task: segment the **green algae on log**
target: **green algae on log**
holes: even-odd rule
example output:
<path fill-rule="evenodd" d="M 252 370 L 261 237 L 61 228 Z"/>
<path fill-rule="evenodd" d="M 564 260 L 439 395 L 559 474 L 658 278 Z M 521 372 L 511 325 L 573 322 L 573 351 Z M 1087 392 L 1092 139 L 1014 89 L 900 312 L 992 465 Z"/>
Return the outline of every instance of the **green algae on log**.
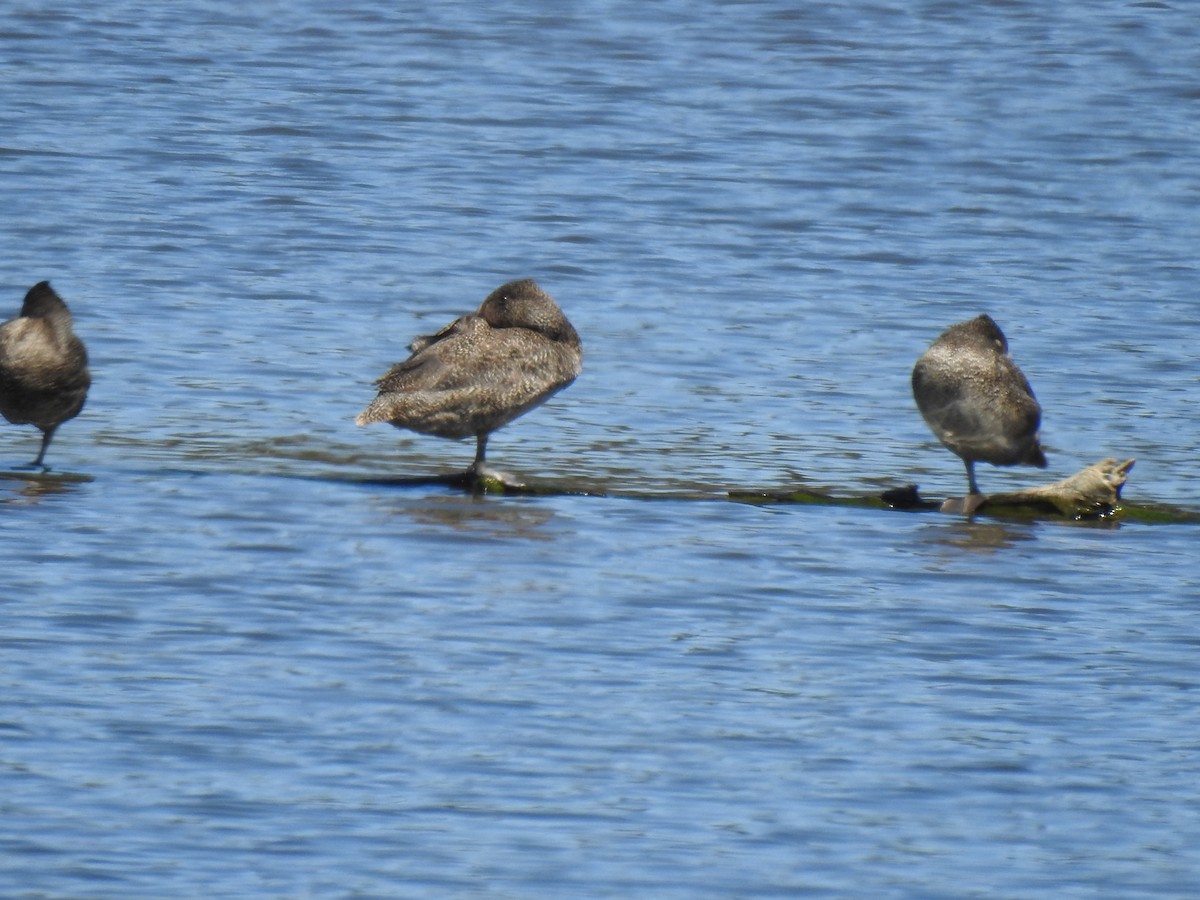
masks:
<path fill-rule="evenodd" d="M 786 503 L 916 511 L 938 511 L 955 514 L 1029 518 L 1107 519 L 1162 523 L 1200 523 L 1200 513 L 1159 504 L 1129 504 L 1121 501 L 1121 491 L 1136 460 L 1106 458 L 1061 481 L 1010 493 L 972 496 L 939 501 L 922 498 L 915 484 L 889 490 L 880 495 L 856 496 L 840 496 L 807 488 L 790 491 L 760 491 L 730 490 L 730 500 L 755 504 Z"/>

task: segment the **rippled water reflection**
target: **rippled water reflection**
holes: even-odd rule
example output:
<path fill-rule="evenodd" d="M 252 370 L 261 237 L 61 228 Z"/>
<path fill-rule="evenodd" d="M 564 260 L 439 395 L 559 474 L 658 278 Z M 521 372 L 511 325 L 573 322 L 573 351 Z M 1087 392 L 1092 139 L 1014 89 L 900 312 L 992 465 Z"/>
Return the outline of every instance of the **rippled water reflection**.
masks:
<path fill-rule="evenodd" d="M 1106 456 L 1138 457 L 1126 496 L 1200 509 L 1194 332 L 1197 19 L 1163 4 L 793 6 L 761 3 L 420 6 L 61 5 L 0 12 L 0 179 L 6 199 L 4 292 L 14 313 L 27 286 L 48 277 L 72 306 L 96 375 L 88 408 L 55 437 L 51 475 L 0 478 L 0 699 L 0 892 L 7 896 L 584 896 L 1187 897 L 1197 876 L 1195 527 L 1029 523 L 727 501 L 727 489 L 806 485 L 859 493 L 916 481 L 933 497 L 961 490 L 962 468 L 926 431 L 908 393 L 910 364 L 945 325 L 987 310 L 1001 323 L 1042 404 L 1051 478 Z M 584 374 L 566 392 L 493 437 L 488 456 L 505 469 L 593 495 L 485 498 L 398 482 L 463 467 L 472 447 L 352 422 L 408 339 L 473 308 L 498 283 L 533 274 L 568 313 L 585 341 Z M 34 430 L 0 429 L 0 459 L 22 462 L 37 448 Z M 1041 473 L 983 468 L 984 490 L 1026 484 Z"/>

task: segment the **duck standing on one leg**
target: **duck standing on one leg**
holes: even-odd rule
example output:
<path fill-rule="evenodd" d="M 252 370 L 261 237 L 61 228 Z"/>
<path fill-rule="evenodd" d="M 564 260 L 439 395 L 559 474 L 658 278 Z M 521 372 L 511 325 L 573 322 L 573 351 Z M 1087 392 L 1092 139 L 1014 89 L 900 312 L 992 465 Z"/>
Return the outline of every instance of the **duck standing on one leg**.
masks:
<path fill-rule="evenodd" d="M 400 428 L 451 439 L 476 437 L 477 453 L 466 474 L 471 479 L 491 478 L 512 484 L 504 475 L 488 468 L 484 460 L 489 433 L 539 405 L 572 382 L 582 370 L 582 345 L 577 333 L 553 299 L 530 278 L 505 284 L 491 293 L 475 313 L 461 317 L 433 335 L 416 338 L 410 346 L 412 356 L 394 366 L 376 382 L 380 393 L 355 420 L 359 426 L 384 421 Z"/>
<path fill-rule="evenodd" d="M 999 326 L 985 313 L 969 321 L 958 323 L 945 330 L 918 360 L 912 372 L 912 391 L 923 418 L 940 441 L 965 462 L 971 496 L 979 494 L 974 474 L 974 463 L 981 460 L 998 466 L 1027 465 L 1043 468 L 1048 464 L 1039 442 L 1041 409 L 1027 380 L 1009 354 L 1007 341 Z"/>
<path fill-rule="evenodd" d="M 33 424 L 41 430 L 43 435 L 39 452 L 32 466 L 41 468 L 48 447 L 57 428 L 82 410 L 91 381 L 85 344 L 73 333 L 73 320 L 67 306 L 45 280 L 28 290 L 19 316 L 0 325 L 0 412 L 11 424 Z"/>

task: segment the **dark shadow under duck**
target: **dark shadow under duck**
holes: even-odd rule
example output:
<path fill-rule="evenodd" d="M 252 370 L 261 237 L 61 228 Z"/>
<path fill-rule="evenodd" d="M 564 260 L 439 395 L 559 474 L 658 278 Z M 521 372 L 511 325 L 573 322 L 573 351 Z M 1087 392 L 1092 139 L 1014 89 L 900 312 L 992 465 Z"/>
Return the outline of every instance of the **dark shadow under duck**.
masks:
<path fill-rule="evenodd" d="M 0 412 L 11 424 L 33 424 L 42 431 L 42 443 L 33 467 L 41 467 L 48 447 L 57 428 L 82 410 L 91 381 L 86 350 L 81 340 L 74 334 L 72 317 L 65 303 L 45 280 L 28 290 L 19 316 L 0 325 Z"/>
<path fill-rule="evenodd" d="M 582 370 L 582 348 L 579 336 L 552 298 L 531 279 L 510 282 L 490 293 L 476 312 L 459 318 L 433 335 L 418 337 L 410 344 L 411 357 L 395 365 L 376 382 L 379 394 L 355 420 L 360 426 L 382 421 L 419 433 L 453 439 L 476 437 L 476 456 L 465 474 L 472 479 L 491 478 L 505 482 L 508 477 L 485 466 L 487 440 L 490 433 L 540 404 L 572 382 Z"/>
<path fill-rule="evenodd" d="M 947 328 L 918 360 L 912 372 L 913 393 L 920 412 L 936 437 L 965 463 L 971 495 L 979 494 L 974 473 L 974 463 L 981 460 L 998 466 L 1029 465 L 1044 468 L 1047 463 L 1039 441 L 1041 410 L 1028 381 L 1009 354 L 1007 340 L 996 322 L 985 314 Z"/>

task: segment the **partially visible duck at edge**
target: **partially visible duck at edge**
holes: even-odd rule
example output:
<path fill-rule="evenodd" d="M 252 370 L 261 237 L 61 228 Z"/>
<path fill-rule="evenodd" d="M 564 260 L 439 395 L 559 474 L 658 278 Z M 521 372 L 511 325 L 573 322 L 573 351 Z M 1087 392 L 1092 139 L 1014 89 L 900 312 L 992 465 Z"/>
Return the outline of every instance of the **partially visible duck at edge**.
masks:
<path fill-rule="evenodd" d="M 1039 441 L 1041 409 L 1025 376 L 1013 361 L 1003 332 L 990 316 L 983 314 L 971 320 L 952 325 L 935 340 L 916 363 L 912 373 L 912 389 L 919 411 L 936 437 L 965 463 L 971 496 L 979 494 L 974 472 L 976 460 L 999 466 L 1027 465 L 1043 468 L 1048 464 Z"/>
<path fill-rule="evenodd" d="M 0 413 L 10 424 L 33 424 L 42 431 L 41 447 L 32 467 L 43 467 L 44 457 L 57 428 L 63 423 L 77 416 L 83 408 L 91 381 L 86 350 L 82 341 L 74 334 L 72 317 L 67 306 L 47 281 L 41 281 L 27 292 L 19 316 L 0 325 Z"/>
<path fill-rule="evenodd" d="M 466 474 L 469 479 L 491 478 L 514 484 L 509 477 L 486 466 L 486 447 L 490 433 L 539 405 L 574 381 L 582 369 L 582 346 L 578 334 L 553 299 L 530 278 L 507 283 L 491 293 L 475 313 L 462 316 L 433 335 L 418 337 L 410 344 L 411 357 L 393 366 L 377 381 L 378 395 L 355 419 L 360 426 L 382 421 L 415 432 L 451 439 L 476 438 L 476 455 Z"/>

